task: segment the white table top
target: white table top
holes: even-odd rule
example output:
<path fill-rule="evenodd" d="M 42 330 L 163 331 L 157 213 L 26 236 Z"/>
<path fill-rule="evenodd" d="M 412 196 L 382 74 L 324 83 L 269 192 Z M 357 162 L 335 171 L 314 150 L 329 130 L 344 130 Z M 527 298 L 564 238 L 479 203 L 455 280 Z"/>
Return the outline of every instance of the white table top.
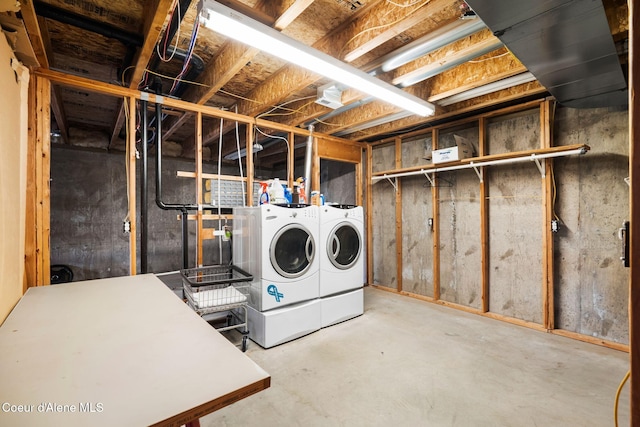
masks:
<path fill-rule="evenodd" d="M 269 387 L 270 376 L 187 306 L 154 275 L 137 276 L 79 282 L 29 289 L 0 328 L 0 425 L 129 426 L 164 425 L 180 425 Z M 19 412 L 19 404 L 32 413 Z"/>

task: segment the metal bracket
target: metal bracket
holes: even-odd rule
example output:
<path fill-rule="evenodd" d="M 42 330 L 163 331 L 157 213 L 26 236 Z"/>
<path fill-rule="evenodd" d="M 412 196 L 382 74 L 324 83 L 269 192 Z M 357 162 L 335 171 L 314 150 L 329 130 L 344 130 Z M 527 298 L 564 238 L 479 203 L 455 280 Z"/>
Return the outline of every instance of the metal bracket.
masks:
<path fill-rule="evenodd" d="M 425 176 L 430 183 L 431 187 L 434 187 L 435 183 L 434 181 L 435 177 L 435 173 L 432 173 L 433 176 L 431 176 L 426 172 L 423 171 L 424 176 Z"/>
<path fill-rule="evenodd" d="M 545 158 L 541 160 L 537 158 L 535 154 L 530 155 L 535 162 L 541 175 L 541 178 L 545 178 L 546 174 L 546 163 Z"/>
<path fill-rule="evenodd" d="M 397 193 L 397 176 L 392 182 L 391 178 L 385 176 L 385 177 L 391 184 L 394 188 Z"/>
<path fill-rule="evenodd" d="M 470 162 L 471 167 L 473 168 L 477 175 L 481 184 L 483 181 L 483 169 L 479 169 L 478 166 L 475 165 L 474 162 Z"/>

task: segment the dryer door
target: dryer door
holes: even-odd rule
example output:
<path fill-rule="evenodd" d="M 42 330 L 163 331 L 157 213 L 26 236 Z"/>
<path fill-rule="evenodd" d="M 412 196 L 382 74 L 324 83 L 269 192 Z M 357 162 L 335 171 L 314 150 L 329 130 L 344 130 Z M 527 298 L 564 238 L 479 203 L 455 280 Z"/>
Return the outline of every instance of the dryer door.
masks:
<path fill-rule="evenodd" d="M 311 233 L 303 226 L 299 224 L 291 224 L 280 229 L 273 239 L 270 246 L 270 257 L 271 263 L 277 273 L 286 278 L 297 278 L 305 274 L 310 267 L 313 261 L 315 253 L 315 242 Z"/>
<path fill-rule="evenodd" d="M 362 245 L 360 232 L 351 223 L 343 222 L 334 227 L 328 237 L 327 246 L 327 254 L 330 261 L 336 268 L 345 270 L 351 268 L 356 262 L 360 256 Z"/>

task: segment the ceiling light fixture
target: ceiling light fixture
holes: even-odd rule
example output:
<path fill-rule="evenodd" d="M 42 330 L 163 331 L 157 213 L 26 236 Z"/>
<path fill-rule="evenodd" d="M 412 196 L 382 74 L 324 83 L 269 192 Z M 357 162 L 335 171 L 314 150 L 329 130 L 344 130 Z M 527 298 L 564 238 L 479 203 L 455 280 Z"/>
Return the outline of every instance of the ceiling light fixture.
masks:
<path fill-rule="evenodd" d="M 434 105 L 370 75 L 329 55 L 312 48 L 273 29 L 212 0 L 205 0 L 201 18 L 204 25 L 211 30 L 289 62 L 369 95 L 420 116 L 432 115 L 435 110 Z"/>
<path fill-rule="evenodd" d="M 508 88 L 536 80 L 535 76 L 531 72 L 526 72 L 491 83 L 453 95 L 438 101 L 438 104 L 442 106 L 447 106 L 455 103 L 460 102 Z"/>
<path fill-rule="evenodd" d="M 474 19 L 466 20 L 459 19 L 434 31 L 419 39 L 379 59 L 381 72 L 388 72 L 408 63 L 438 49 L 479 31 L 487 27 L 478 17 Z"/>

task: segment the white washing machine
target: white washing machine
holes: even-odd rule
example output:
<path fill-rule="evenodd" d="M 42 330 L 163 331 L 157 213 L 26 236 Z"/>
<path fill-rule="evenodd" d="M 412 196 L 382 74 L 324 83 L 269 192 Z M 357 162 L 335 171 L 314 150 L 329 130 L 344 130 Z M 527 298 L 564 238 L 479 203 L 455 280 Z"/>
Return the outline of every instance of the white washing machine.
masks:
<path fill-rule="evenodd" d="M 266 348 L 294 339 L 320 329 L 319 280 L 319 258 L 318 253 L 319 231 L 319 212 L 317 206 L 295 205 L 282 206 L 268 204 L 255 207 L 233 208 L 233 264 L 252 274 L 249 303 L 249 338 Z"/>
<path fill-rule="evenodd" d="M 291 205 L 288 207 L 267 204 L 256 207 L 233 208 L 233 264 L 253 275 L 250 305 L 258 311 L 265 311 L 319 297 L 319 262 L 317 254 L 317 244 L 319 237 L 318 206 Z"/>
<path fill-rule="evenodd" d="M 364 216 L 362 207 L 350 205 L 326 205 L 320 207 L 320 288 L 322 319 L 321 326 L 325 327 L 363 314 L 363 293 L 365 261 L 364 246 Z"/>

